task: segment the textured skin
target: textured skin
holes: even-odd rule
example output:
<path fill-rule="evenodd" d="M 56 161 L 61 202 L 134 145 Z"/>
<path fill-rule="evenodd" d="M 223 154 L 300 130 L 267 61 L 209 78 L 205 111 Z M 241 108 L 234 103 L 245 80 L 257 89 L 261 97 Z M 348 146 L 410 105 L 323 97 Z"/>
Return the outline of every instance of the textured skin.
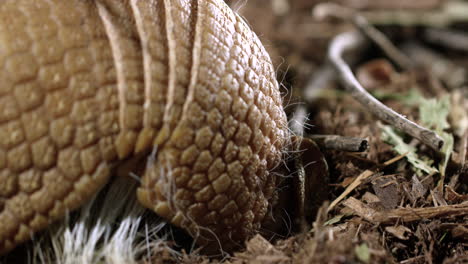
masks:
<path fill-rule="evenodd" d="M 241 18 L 235 14 L 220 0 L 129 0 L 125 1 L 103 0 L 2 0 L 0 4 L 0 85 L 0 254 L 31 238 L 32 234 L 80 206 L 107 182 L 114 168 L 140 160 L 146 165 L 141 170 L 142 183 L 137 192 L 140 202 L 174 224 L 185 229 L 193 236 L 200 235 L 199 243 L 211 243 L 214 234 L 225 244 L 236 244 L 257 232 L 274 201 L 277 178 L 270 171 L 279 164 L 287 136 L 286 119 L 270 59 L 258 39 Z"/>

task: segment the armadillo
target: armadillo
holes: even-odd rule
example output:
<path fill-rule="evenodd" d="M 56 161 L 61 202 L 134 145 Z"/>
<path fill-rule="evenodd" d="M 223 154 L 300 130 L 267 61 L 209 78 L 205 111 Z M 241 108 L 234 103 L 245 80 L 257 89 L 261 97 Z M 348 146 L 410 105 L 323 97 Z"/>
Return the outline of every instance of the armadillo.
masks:
<path fill-rule="evenodd" d="M 262 44 L 243 19 L 220 0 L 1 0 L 0 5 L 0 164 L 0 253 L 5 253 L 87 201 L 106 184 L 117 168 L 136 161 L 143 166 L 137 169 L 141 182 L 136 194 L 141 204 L 194 236 L 204 229 L 216 235 L 221 242 L 240 242 L 257 233 L 274 201 L 278 177 L 272 170 L 280 164 L 288 139 L 287 122 L 273 66 Z"/>

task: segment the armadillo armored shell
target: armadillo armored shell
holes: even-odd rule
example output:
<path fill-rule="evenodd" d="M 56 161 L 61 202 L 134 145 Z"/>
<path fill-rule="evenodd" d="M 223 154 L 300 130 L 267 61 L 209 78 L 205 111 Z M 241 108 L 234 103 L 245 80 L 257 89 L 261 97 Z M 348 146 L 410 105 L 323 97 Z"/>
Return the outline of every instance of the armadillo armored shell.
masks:
<path fill-rule="evenodd" d="M 288 134 L 286 118 L 272 64 L 262 45 L 243 20 L 220 0 L 122 0 L 2 0 L 0 4 L 0 175 L 0 253 L 7 252 L 71 210 L 78 208 L 101 188 L 115 172 L 115 168 L 138 159 L 144 161 L 141 170 L 141 185 L 136 193 L 141 203 L 172 223 L 187 230 L 192 236 L 201 235 L 200 244 L 214 241 L 206 234 L 213 234 L 224 244 L 238 244 L 258 231 L 274 199 L 277 179 L 271 171 L 279 164 Z"/>

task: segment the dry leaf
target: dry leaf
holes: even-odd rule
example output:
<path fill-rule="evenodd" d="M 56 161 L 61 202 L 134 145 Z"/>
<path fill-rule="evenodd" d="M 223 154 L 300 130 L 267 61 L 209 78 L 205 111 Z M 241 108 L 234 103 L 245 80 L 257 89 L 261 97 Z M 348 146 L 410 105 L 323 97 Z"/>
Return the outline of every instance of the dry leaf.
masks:
<path fill-rule="evenodd" d="M 412 234 L 412 231 L 408 228 L 406 226 L 400 225 L 398 226 L 389 226 L 385 227 L 385 229 L 386 231 L 399 239 L 403 240 L 407 240 L 410 238 L 407 236 L 407 232 L 408 233 Z"/>
<path fill-rule="evenodd" d="M 386 176 L 382 176 L 372 180 L 372 186 L 375 193 L 378 197 L 381 202 L 382 206 L 386 209 L 392 209 L 396 208 L 400 200 L 399 193 L 397 186 L 397 181 L 393 175 Z"/>

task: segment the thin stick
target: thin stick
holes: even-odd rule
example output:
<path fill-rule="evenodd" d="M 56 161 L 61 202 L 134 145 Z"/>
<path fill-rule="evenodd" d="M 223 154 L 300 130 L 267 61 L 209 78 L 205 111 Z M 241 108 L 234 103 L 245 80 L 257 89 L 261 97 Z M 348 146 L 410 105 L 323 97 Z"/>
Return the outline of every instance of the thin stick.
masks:
<path fill-rule="evenodd" d="M 445 1 L 445 4 L 439 8 L 433 9 L 426 9 L 414 10 L 401 8 L 397 10 L 382 10 L 384 9 L 376 10 L 361 11 L 360 14 L 366 17 L 372 24 L 383 25 L 421 26 L 428 27 L 446 28 L 455 23 L 466 23 L 468 20 L 467 11 L 468 13 L 468 4 L 466 1 L 458 0 L 452 0 L 448 1 Z"/>
<path fill-rule="evenodd" d="M 297 204 L 297 214 L 296 218 L 299 224 L 301 231 L 307 230 L 307 222 L 305 216 L 305 179 L 306 181 L 305 169 L 302 160 L 300 149 L 300 142 L 304 133 L 304 128 L 306 123 L 307 117 L 307 109 L 302 105 L 298 105 L 295 110 L 290 122 L 289 123 L 289 127 L 294 134 L 293 139 L 292 137 L 294 151 L 293 152 L 294 171 L 293 186 L 295 193 Z"/>
<path fill-rule="evenodd" d="M 412 61 L 393 44 L 382 32 L 378 30 L 367 21 L 367 19 L 360 15 L 353 15 L 353 22 L 363 33 L 380 47 L 385 54 L 401 68 L 405 70 L 412 69 L 413 65 Z"/>
<path fill-rule="evenodd" d="M 441 54 L 438 53 L 431 49 L 429 49 L 416 42 L 408 42 L 400 46 L 404 53 L 409 55 L 410 59 L 417 65 L 429 69 L 434 78 L 442 80 L 447 86 L 451 90 L 461 87 L 468 81 L 467 76 L 467 70 L 464 68 L 456 64 Z"/>
<path fill-rule="evenodd" d="M 356 179 L 344 190 L 342 194 L 335 199 L 329 206 L 327 209 L 327 212 L 331 211 L 335 206 L 349 194 L 356 188 L 361 185 L 362 182 L 366 179 L 378 172 L 371 170 L 366 170 L 359 175 L 358 175 Z M 405 155 L 401 155 L 387 161 L 382 165 L 387 166 L 388 166 L 400 160 L 405 157 Z"/>
<path fill-rule="evenodd" d="M 342 194 L 335 199 L 329 206 L 327 210 L 327 212 L 329 212 L 342 200 L 350 193 L 356 188 L 366 179 L 375 174 L 375 172 L 370 170 L 366 170 L 360 174 L 345 190 Z"/>
<path fill-rule="evenodd" d="M 445 5 L 440 8 L 434 9 L 417 9 L 419 10 L 402 8 L 394 9 L 372 9 L 358 11 L 360 15 L 366 18 L 369 23 L 375 25 L 387 25 L 418 26 L 430 27 L 445 28 L 455 23 L 462 23 L 468 21 L 468 16 L 466 15 L 468 11 L 468 2 L 461 0 L 452 0 L 450 1 L 446 1 Z M 318 17 L 329 16 L 337 17 L 342 19 L 344 15 L 350 15 L 349 11 L 352 10 L 351 16 L 354 14 L 354 9 L 330 3 L 320 3 L 314 9 L 314 16 Z M 344 12 L 343 10 L 349 10 Z"/>
<path fill-rule="evenodd" d="M 462 169 L 464 169 L 466 162 L 466 161 L 468 158 L 467 152 L 468 140 L 468 129 L 467 129 L 462 137 L 461 142 L 459 148 L 459 158 L 460 164 Z"/>
<path fill-rule="evenodd" d="M 316 142 L 320 147 L 331 150 L 336 150 L 354 152 L 361 152 L 367 150 L 368 146 L 368 142 L 366 139 L 354 137 L 348 137 L 336 135 L 306 135 L 310 138 Z"/>
<path fill-rule="evenodd" d="M 414 0 L 410 1 L 406 0 L 394 0 L 390 1 L 386 0 L 374 0 L 370 1 L 366 0 L 367 1 L 340 1 L 346 3 L 346 5 L 355 8 L 369 10 L 390 10 L 394 11 L 405 10 L 427 10 L 434 9 L 441 6 L 442 2 L 441 0 Z"/>
<path fill-rule="evenodd" d="M 382 212 L 374 209 L 365 204 L 353 197 L 351 197 L 343 202 L 344 205 L 354 211 L 354 213 L 370 222 L 374 223 L 378 222 L 380 223 L 391 224 L 397 222 L 411 222 L 434 218 L 443 218 L 460 216 L 464 216 L 468 215 L 468 202 L 464 202 L 459 204 L 449 205 L 444 205 L 435 207 L 415 208 L 400 208 Z"/>
<path fill-rule="evenodd" d="M 413 67 L 412 61 L 403 53 L 381 32 L 368 22 L 368 20 L 358 12 L 351 8 L 346 7 L 333 3 L 321 3 L 314 10 L 314 15 L 320 18 L 327 17 L 334 17 L 351 22 L 369 38 L 381 48 L 384 53 L 402 69 L 407 70 Z"/>
<path fill-rule="evenodd" d="M 428 41 L 432 43 L 441 45 L 448 48 L 465 52 L 468 52 L 468 34 L 465 32 L 447 29 L 427 28 L 424 34 L 424 38 Z"/>
<path fill-rule="evenodd" d="M 350 68 L 343 58 L 343 53 L 346 51 L 351 51 L 360 48 L 365 42 L 365 41 L 361 33 L 355 32 L 346 32 L 337 36 L 333 39 L 329 49 L 328 56 L 338 73 L 342 84 L 351 94 L 359 102 L 380 119 L 390 124 L 396 128 L 418 139 L 435 150 L 440 151 L 444 143 L 443 139 L 439 137 L 436 133 L 421 126 L 407 119 L 403 116 L 386 106 L 369 94 L 356 79 Z"/>

